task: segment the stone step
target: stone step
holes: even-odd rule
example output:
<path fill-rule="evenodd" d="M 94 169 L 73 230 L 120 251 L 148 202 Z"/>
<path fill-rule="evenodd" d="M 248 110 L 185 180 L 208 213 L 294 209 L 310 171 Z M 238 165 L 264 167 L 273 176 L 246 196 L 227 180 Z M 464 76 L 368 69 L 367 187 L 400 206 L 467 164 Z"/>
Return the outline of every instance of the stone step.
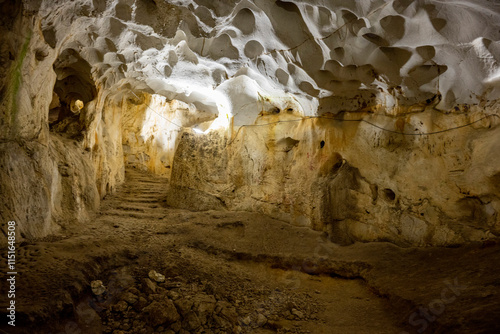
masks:
<path fill-rule="evenodd" d="M 110 200 L 106 202 L 106 207 L 109 208 L 119 208 L 121 209 L 126 208 L 129 210 L 148 210 L 161 209 L 162 207 L 158 202 L 157 200 L 145 201 L 136 201 L 138 200 L 133 201 L 129 200 L 130 201 L 125 201 L 122 199 L 117 199 L 113 200 Z"/>
<path fill-rule="evenodd" d="M 145 187 L 158 188 L 167 188 L 169 184 L 165 182 L 166 183 L 151 183 L 132 181 L 128 181 L 126 180 L 124 186 L 125 184 L 125 187 L 139 186 L 145 188 Z"/>
<path fill-rule="evenodd" d="M 102 211 L 101 213 L 101 217 L 111 216 L 115 216 L 122 217 L 125 219 L 141 219 L 156 220 L 160 220 L 164 219 L 167 215 L 166 213 L 157 212 L 155 209 L 151 210 L 156 212 L 136 212 L 125 210 L 112 209 L 110 210 Z"/>
<path fill-rule="evenodd" d="M 145 201 L 146 203 L 161 202 L 165 197 L 165 195 L 151 196 L 138 195 L 128 194 L 123 194 L 125 195 L 114 197 L 118 200 L 120 200 L 123 202 L 143 202 Z"/>
<path fill-rule="evenodd" d="M 132 196 L 134 197 L 128 196 L 117 196 L 109 200 L 109 202 L 113 202 L 124 203 L 128 202 L 133 203 L 158 203 L 162 201 L 162 198 L 154 197 Z"/>
<path fill-rule="evenodd" d="M 131 187 L 127 188 L 124 188 L 120 191 L 117 193 L 136 193 L 155 194 L 167 193 L 166 189 L 152 189 L 149 187 Z"/>

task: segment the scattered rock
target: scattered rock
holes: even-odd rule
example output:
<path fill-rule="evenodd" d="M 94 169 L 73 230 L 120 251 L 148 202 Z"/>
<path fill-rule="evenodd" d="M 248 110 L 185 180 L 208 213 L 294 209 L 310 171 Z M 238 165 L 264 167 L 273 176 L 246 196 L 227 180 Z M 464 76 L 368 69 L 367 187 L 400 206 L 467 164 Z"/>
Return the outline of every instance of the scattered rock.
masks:
<path fill-rule="evenodd" d="M 143 296 L 139 297 L 137 303 L 136 302 L 133 306 L 136 311 L 140 311 L 148 305 L 148 304 L 147 300 L 143 297 L 141 297 Z"/>
<path fill-rule="evenodd" d="M 297 318 L 302 319 L 304 318 L 304 316 L 303 312 L 300 311 L 294 308 L 294 309 L 291 310 L 291 313 L 297 317 Z"/>
<path fill-rule="evenodd" d="M 175 301 L 176 300 L 180 298 L 180 294 L 178 292 L 170 290 L 170 291 L 167 292 L 167 295 L 170 299 Z"/>
<path fill-rule="evenodd" d="M 142 281 L 143 285 L 143 290 L 148 294 L 152 294 L 156 293 L 157 285 L 154 283 L 148 278 L 144 278 Z"/>
<path fill-rule="evenodd" d="M 128 304 L 133 305 L 137 302 L 139 297 L 137 295 L 130 292 L 126 292 L 122 297 L 122 301 L 123 300 L 128 303 Z"/>
<path fill-rule="evenodd" d="M 152 280 L 158 283 L 161 283 L 165 281 L 165 276 L 159 273 L 154 270 L 152 270 L 148 273 L 148 277 Z"/>
<path fill-rule="evenodd" d="M 173 331 L 177 333 L 178 332 L 181 330 L 182 326 L 182 325 L 181 321 L 178 321 L 176 322 L 169 327 L 173 330 Z"/>
<path fill-rule="evenodd" d="M 173 302 L 177 308 L 179 312 L 182 316 L 186 316 L 189 311 L 190 311 L 193 304 L 193 301 L 189 299 L 183 298 L 181 298 Z"/>
<path fill-rule="evenodd" d="M 193 331 L 197 329 L 201 326 L 201 323 L 199 318 L 195 312 L 189 312 L 185 317 L 182 323 L 182 327 L 187 330 L 189 331 Z"/>
<path fill-rule="evenodd" d="M 232 323 L 236 323 L 237 321 L 238 315 L 236 311 L 236 308 L 232 306 L 228 307 L 221 308 L 220 315 L 227 320 Z"/>
<path fill-rule="evenodd" d="M 126 301 L 122 300 L 113 306 L 113 311 L 117 312 L 121 312 L 122 313 L 126 311 L 128 307 L 128 303 Z"/>
<path fill-rule="evenodd" d="M 248 316 L 244 317 L 241 321 L 244 325 L 249 326 L 251 323 L 251 318 L 249 314 Z"/>
<path fill-rule="evenodd" d="M 309 308 L 315 309 L 318 307 L 310 301 L 311 296 L 303 294 L 292 297 L 285 291 L 263 290 L 253 294 L 233 292 L 220 295 L 206 294 L 207 281 L 194 280 L 198 283 L 191 282 L 187 283 L 175 282 L 180 287 L 172 290 L 165 290 L 165 286 L 173 283 L 165 281 L 157 284 L 154 280 L 155 276 L 150 270 L 150 278 L 142 278 L 139 284 L 128 288 L 119 297 L 119 301 L 106 310 L 101 315 L 106 328 L 104 332 L 108 334 L 112 334 L 113 330 L 130 331 L 141 334 L 166 333 L 188 334 L 193 333 L 197 334 L 208 333 L 220 334 L 225 333 L 250 333 L 260 327 L 279 329 L 274 325 L 282 319 L 297 320 L 310 319 L 310 311 L 306 314 L 304 310 L 305 305 Z"/>
<path fill-rule="evenodd" d="M 140 295 L 140 291 L 136 288 L 134 287 L 130 287 L 127 291 L 133 294 L 138 296 Z"/>
<path fill-rule="evenodd" d="M 197 295 L 194 299 L 194 304 L 193 308 L 196 313 L 197 313 L 200 320 L 201 324 L 205 324 L 207 322 L 207 318 L 212 315 L 214 311 L 216 306 L 216 302 L 217 302 L 214 296 L 205 295 L 201 294 L 203 295 Z"/>
<path fill-rule="evenodd" d="M 267 323 L 267 319 L 264 315 L 259 313 L 257 316 L 256 322 L 256 326 L 258 327 L 262 327 L 263 326 Z"/>
<path fill-rule="evenodd" d="M 91 282 L 91 286 L 92 292 L 94 295 L 99 296 L 105 293 L 106 292 L 106 288 L 101 280 L 96 280 Z"/>
<path fill-rule="evenodd" d="M 175 322 L 180 319 L 180 316 L 172 301 L 168 299 L 166 299 L 160 302 L 155 301 L 143 309 L 144 313 L 148 314 L 148 322 L 151 326 L 155 327 L 162 324 L 169 325 Z"/>

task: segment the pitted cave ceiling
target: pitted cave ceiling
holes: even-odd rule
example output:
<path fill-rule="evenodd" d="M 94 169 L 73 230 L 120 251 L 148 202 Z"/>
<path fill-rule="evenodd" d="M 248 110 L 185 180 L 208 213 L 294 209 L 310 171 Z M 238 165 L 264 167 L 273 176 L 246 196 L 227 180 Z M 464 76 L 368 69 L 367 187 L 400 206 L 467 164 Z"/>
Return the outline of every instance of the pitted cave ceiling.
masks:
<path fill-rule="evenodd" d="M 383 109 L 387 114 L 400 109 L 418 110 L 430 105 L 446 112 L 455 106 L 497 99 L 500 93 L 494 84 L 498 79 L 499 29 L 498 3 L 490 1 L 453 2 L 429 1 L 219 1 L 215 4 L 204 1 L 123 1 L 42 2 L 39 12 L 43 34 L 47 42 L 59 55 L 54 67 L 58 76 L 57 90 L 64 79 L 75 81 L 74 86 L 89 86 L 89 65 L 95 82 L 107 89 L 116 90 L 125 87 L 137 89 L 145 84 L 152 93 L 194 104 L 199 109 L 215 113 L 223 123 L 227 115 L 235 116 L 235 125 L 252 123 L 258 115 L 259 96 L 268 97 L 271 104 L 284 110 L 288 105 L 301 115 L 315 115 L 328 112 Z M 91 87 L 82 87 L 82 94 L 90 95 Z M 70 93 L 59 91 L 63 100 Z"/>

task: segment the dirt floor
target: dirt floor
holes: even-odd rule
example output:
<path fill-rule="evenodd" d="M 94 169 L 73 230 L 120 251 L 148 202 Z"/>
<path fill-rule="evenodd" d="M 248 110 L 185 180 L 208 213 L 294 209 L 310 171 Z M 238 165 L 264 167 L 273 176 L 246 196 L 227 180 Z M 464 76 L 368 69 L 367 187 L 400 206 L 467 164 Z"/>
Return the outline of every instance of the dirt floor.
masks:
<path fill-rule="evenodd" d="M 125 185 L 102 202 L 101 211 L 87 224 L 73 225 L 58 235 L 39 240 L 26 241 L 19 245 L 17 254 L 16 327 L 8 326 L 4 319 L 0 326 L 1 333 L 291 333 L 500 333 L 500 245 L 493 241 L 453 248 L 401 248 L 389 243 L 360 243 L 345 247 L 332 244 L 322 233 L 291 225 L 256 213 L 219 211 L 195 212 L 166 207 L 164 201 L 168 188 L 168 180 L 128 168 Z M 100 283 L 90 284 L 98 279 L 106 289 L 104 293 L 96 295 Z M 6 319 L 6 308 L 2 306 L 2 318 Z M 7 288 L 5 278 L 2 282 L 2 292 Z"/>

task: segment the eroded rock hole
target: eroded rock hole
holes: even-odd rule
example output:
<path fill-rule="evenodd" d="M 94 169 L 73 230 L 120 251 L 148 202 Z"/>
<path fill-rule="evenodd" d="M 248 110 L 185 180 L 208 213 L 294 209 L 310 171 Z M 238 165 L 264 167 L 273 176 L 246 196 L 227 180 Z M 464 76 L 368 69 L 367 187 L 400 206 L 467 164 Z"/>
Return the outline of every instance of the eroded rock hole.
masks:
<path fill-rule="evenodd" d="M 83 139 L 82 133 L 85 128 L 85 108 L 86 104 L 95 98 L 97 93 L 91 74 L 91 65 L 81 57 L 78 52 L 72 49 L 65 49 L 59 56 L 53 64 L 53 68 L 57 75 L 57 80 L 54 86 L 54 90 L 52 100 L 49 109 L 49 124 L 51 131 L 62 134 L 71 139 Z"/>
<path fill-rule="evenodd" d="M 43 29 L 42 33 L 44 38 L 44 39 L 51 48 L 55 48 L 57 43 L 56 35 L 54 27 L 50 26 L 46 27 L 48 28 Z"/>
<path fill-rule="evenodd" d="M 396 197 L 396 195 L 394 191 L 388 188 L 385 188 L 383 191 L 384 197 L 388 200 L 390 201 L 394 201 Z"/>

